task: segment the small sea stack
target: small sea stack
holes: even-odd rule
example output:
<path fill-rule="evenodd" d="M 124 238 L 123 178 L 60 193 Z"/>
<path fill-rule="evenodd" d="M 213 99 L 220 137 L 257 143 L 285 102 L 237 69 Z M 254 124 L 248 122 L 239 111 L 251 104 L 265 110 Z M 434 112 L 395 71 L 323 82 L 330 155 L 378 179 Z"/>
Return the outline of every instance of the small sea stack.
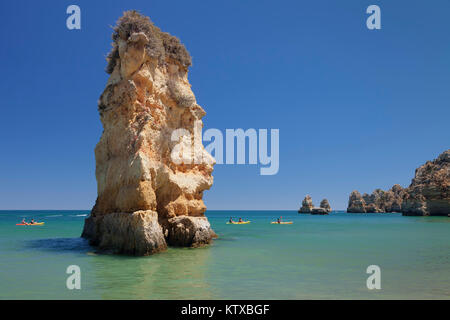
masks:
<path fill-rule="evenodd" d="M 204 191 L 210 188 L 213 182 L 212 175 L 214 160 L 205 150 L 201 141 L 193 141 L 198 129 L 202 127 L 202 118 L 206 112 L 197 103 L 188 80 L 188 69 L 191 64 L 191 56 L 177 38 L 160 30 L 146 17 L 135 11 L 126 11 L 114 28 L 112 49 L 108 57 L 107 72 L 110 76 L 98 102 L 98 109 L 104 130 L 95 150 L 98 197 L 89 217 L 85 221 L 82 237 L 89 239 L 91 244 L 101 249 L 120 254 L 147 255 L 165 250 L 167 246 L 193 247 L 208 244 L 216 236 L 204 214 L 206 208 L 202 199 Z M 183 147 L 196 157 L 194 162 L 191 158 L 177 158 L 172 155 L 183 154 Z M 182 133 L 173 138 L 173 132 L 182 129 Z"/>
<path fill-rule="evenodd" d="M 302 202 L 302 206 L 301 207 L 298 211 L 298 213 L 311 213 L 314 206 L 313 207 L 312 198 L 309 196 L 311 195 L 306 195 L 306 196 Z"/>
<path fill-rule="evenodd" d="M 320 208 L 324 209 L 327 213 L 330 213 L 332 210 L 328 200 L 327 199 L 323 199 L 320 204 Z"/>
<path fill-rule="evenodd" d="M 301 207 L 298 211 L 298 213 L 306 214 L 321 215 L 325 215 L 330 213 L 331 211 L 331 207 L 327 199 L 323 199 L 320 204 L 320 207 L 314 207 L 312 200 L 312 198 L 308 195 L 307 195 L 302 202 L 302 206 Z"/>

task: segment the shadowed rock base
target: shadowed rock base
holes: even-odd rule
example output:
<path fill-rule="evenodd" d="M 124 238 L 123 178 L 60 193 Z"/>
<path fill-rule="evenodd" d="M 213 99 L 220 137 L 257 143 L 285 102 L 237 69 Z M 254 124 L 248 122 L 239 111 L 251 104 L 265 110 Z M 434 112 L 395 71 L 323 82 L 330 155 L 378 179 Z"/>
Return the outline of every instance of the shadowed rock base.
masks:
<path fill-rule="evenodd" d="M 132 213 L 112 213 L 104 216 L 94 217 L 90 217 L 86 219 L 82 237 L 90 240 L 90 244 L 98 247 L 101 251 L 105 251 L 113 253 L 137 255 L 147 255 L 159 252 L 165 250 L 167 246 L 162 229 L 158 222 L 158 214 L 153 211 L 139 211 Z"/>
<path fill-rule="evenodd" d="M 132 213 L 114 213 L 103 216 L 95 217 L 90 217 L 86 219 L 82 237 L 88 239 L 91 245 L 96 246 L 102 252 L 133 255 L 139 256 L 148 255 L 163 251 L 169 246 L 198 247 L 209 244 L 216 235 L 212 229 L 206 217 L 196 217 L 180 216 L 160 224 L 158 221 L 158 212 L 150 211 L 139 211 Z"/>
<path fill-rule="evenodd" d="M 311 212 L 311 214 L 316 215 L 327 215 L 328 213 L 328 211 L 324 208 L 313 208 Z"/>
<path fill-rule="evenodd" d="M 172 246 L 191 247 L 199 247 L 210 243 L 212 239 L 218 237 L 211 228 L 209 222 L 206 217 L 199 217 L 179 216 L 168 220 L 166 232 L 167 236 L 166 238 L 168 245 Z"/>

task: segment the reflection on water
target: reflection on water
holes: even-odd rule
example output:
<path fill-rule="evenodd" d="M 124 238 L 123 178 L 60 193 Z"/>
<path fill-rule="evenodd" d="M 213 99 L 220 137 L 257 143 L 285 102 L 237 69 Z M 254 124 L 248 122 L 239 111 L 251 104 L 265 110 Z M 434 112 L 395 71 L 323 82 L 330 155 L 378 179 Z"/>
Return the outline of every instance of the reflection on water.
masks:
<path fill-rule="evenodd" d="M 138 257 L 97 253 L 95 248 L 90 246 L 87 240 L 79 237 L 75 238 L 51 238 L 26 240 L 22 241 L 22 248 L 33 255 L 41 255 L 46 263 L 52 263 L 41 254 L 56 254 L 68 262 L 60 266 L 48 265 L 48 279 L 53 279 L 51 275 L 58 273 L 58 282 L 63 283 L 65 268 L 71 264 L 77 264 L 81 267 L 83 289 L 80 296 L 86 299 L 210 299 L 216 298 L 209 282 L 206 272 L 211 263 L 211 246 L 193 249 L 187 248 L 170 248 L 165 252 L 145 257 Z M 63 296 L 51 297 L 52 298 L 63 298 L 69 293 L 64 291 Z"/>
<path fill-rule="evenodd" d="M 171 248 L 166 252 L 147 257 L 111 256 L 98 256 L 91 260 L 89 264 L 93 271 L 96 285 L 95 289 L 103 299 L 213 299 L 212 290 L 206 279 L 205 270 L 210 258 L 210 247 L 196 249 L 180 248 Z"/>
<path fill-rule="evenodd" d="M 450 217 L 446 216 L 415 216 L 411 217 L 407 217 L 416 221 L 414 222 L 424 223 L 422 222 L 431 223 L 450 223 Z"/>

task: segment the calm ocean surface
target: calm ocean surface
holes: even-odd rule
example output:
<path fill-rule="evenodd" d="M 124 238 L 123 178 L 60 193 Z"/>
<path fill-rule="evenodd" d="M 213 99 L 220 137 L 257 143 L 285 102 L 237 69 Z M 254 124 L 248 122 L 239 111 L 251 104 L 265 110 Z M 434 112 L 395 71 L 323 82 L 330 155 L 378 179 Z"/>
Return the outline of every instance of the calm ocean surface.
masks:
<path fill-rule="evenodd" d="M 170 249 L 166 252 L 147 257 L 133 257 L 97 254 L 80 236 L 87 211 L 0 211 L 0 299 L 450 299 L 450 217 L 403 217 L 399 214 L 350 214 L 334 212 L 328 216 L 300 215 L 292 211 L 208 211 L 207 216 L 219 237 L 211 246 L 197 249 Z M 77 264 L 81 269 L 81 290 L 67 290 L 66 285 L 66 267 Z M 373 264 L 381 267 L 381 290 L 368 290 L 366 286 L 366 268 Z M 23 217 L 45 222 L 45 226 L 15 226 Z M 230 216 L 253 221 L 246 225 L 230 225 L 224 224 Z M 294 220 L 294 225 L 272 225 L 268 223 L 281 215 L 286 220 Z"/>

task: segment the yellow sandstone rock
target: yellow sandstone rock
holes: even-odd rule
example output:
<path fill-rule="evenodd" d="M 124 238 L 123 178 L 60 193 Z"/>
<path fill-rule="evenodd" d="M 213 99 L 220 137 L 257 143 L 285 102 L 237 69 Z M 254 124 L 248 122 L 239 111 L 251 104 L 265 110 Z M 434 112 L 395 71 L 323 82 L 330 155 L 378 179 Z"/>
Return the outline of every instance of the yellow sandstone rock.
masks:
<path fill-rule="evenodd" d="M 200 143 L 195 144 L 195 154 L 208 161 L 185 163 L 175 163 L 170 155 L 178 141 L 172 141 L 172 131 L 183 128 L 192 135 L 196 124 L 200 124 L 205 112 L 197 103 L 188 81 L 189 54 L 177 38 L 161 31 L 147 18 L 134 11 L 128 11 L 119 19 L 113 35 L 113 49 L 108 57 L 110 77 L 97 105 L 104 130 L 95 150 L 98 197 L 90 216 L 86 220 L 82 236 L 89 239 L 92 244 L 113 252 L 138 255 L 145 255 L 164 250 L 168 245 L 181 246 L 196 246 L 209 243 L 215 235 L 204 213 L 206 209 L 202 199 L 203 191 L 209 189 L 213 182 L 212 172 L 214 161 Z"/>

